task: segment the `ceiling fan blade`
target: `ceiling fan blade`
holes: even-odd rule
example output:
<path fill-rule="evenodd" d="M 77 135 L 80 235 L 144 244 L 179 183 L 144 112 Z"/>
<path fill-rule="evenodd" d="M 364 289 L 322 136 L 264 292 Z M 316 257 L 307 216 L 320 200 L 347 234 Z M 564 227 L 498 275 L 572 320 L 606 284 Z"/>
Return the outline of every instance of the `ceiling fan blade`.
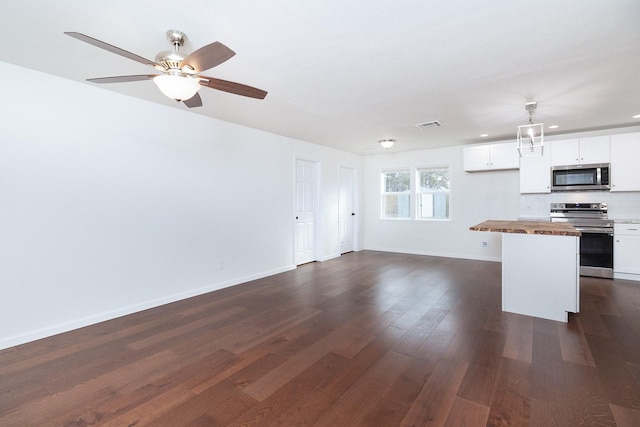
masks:
<path fill-rule="evenodd" d="M 202 104 L 202 100 L 199 94 L 197 92 L 193 97 L 187 100 L 183 101 L 186 106 L 190 108 L 199 107 L 200 107 L 204 104 Z"/>
<path fill-rule="evenodd" d="M 133 75 L 117 76 L 97 78 L 91 78 L 86 80 L 93 83 L 115 83 L 128 82 L 148 80 L 152 79 L 158 75 L 154 74 L 147 74 L 145 75 Z"/>
<path fill-rule="evenodd" d="M 100 48 L 146 65 L 154 66 L 156 63 L 147 59 L 112 45 L 78 32 L 64 32 L 64 34 Z"/>
<path fill-rule="evenodd" d="M 246 85 L 224 80 L 203 76 L 197 76 L 200 78 L 206 80 L 201 80 L 200 84 L 211 88 L 243 96 L 259 99 L 264 99 L 269 92 Z"/>
<path fill-rule="evenodd" d="M 183 60 L 181 66 L 189 66 L 197 73 L 214 67 L 226 61 L 235 55 L 235 52 L 220 42 L 215 42 L 202 47 L 193 52 Z"/>

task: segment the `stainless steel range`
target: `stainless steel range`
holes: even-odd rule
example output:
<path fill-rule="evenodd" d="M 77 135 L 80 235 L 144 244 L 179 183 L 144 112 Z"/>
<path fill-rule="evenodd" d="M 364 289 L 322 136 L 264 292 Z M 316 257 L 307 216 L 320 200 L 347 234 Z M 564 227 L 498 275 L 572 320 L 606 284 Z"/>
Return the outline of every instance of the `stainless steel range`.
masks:
<path fill-rule="evenodd" d="M 613 278 L 613 221 L 608 219 L 608 205 L 604 203 L 551 203 L 550 210 L 550 222 L 568 222 L 582 233 L 580 240 L 580 275 L 587 276 Z"/>

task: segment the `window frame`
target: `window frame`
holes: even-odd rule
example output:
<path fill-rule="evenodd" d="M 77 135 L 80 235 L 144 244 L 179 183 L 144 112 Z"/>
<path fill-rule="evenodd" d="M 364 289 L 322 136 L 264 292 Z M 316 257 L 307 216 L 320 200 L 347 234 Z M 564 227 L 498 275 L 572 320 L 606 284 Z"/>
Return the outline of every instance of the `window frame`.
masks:
<path fill-rule="evenodd" d="M 413 190 L 413 179 L 412 168 L 408 167 L 394 167 L 392 168 L 386 168 L 381 170 L 379 175 L 380 177 L 380 211 L 379 216 L 381 220 L 402 221 L 411 221 L 413 218 Z M 404 195 L 409 198 L 408 216 L 404 217 L 389 217 L 385 216 L 386 209 L 386 196 L 390 196 L 394 195 L 399 196 Z M 407 191 L 397 192 L 386 192 L 385 175 L 389 173 L 407 173 L 409 178 L 409 185 Z"/>
<path fill-rule="evenodd" d="M 422 165 L 415 168 L 415 182 L 414 193 L 415 197 L 414 220 L 417 221 L 433 222 L 452 221 L 452 181 L 451 166 L 447 164 L 434 164 L 432 165 Z M 421 199 L 423 194 L 447 194 L 447 215 L 443 218 L 437 218 L 423 217 L 420 215 L 421 211 Z M 421 179 L 420 175 L 421 171 L 430 170 L 442 170 L 446 169 L 448 173 L 448 190 L 422 191 L 420 185 Z"/>

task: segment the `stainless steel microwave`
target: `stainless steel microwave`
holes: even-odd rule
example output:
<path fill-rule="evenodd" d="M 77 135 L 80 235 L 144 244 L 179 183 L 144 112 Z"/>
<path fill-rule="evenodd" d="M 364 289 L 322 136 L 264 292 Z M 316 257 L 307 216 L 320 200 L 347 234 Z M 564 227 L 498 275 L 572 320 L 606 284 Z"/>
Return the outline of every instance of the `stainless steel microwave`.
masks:
<path fill-rule="evenodd" d="M 610 190 L 610 164 L 604 163 L 602 164 L 590 164 L 566 166 L 554 166 L 551 170 L 551 191 L 577 191 L 606 190 Z"/>

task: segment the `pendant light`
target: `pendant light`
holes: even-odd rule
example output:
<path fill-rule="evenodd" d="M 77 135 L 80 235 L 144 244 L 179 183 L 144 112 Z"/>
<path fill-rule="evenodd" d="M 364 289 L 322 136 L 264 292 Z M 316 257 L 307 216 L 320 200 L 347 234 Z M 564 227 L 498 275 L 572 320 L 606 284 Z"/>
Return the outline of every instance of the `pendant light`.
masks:
<path fill-rule="evenodd" d="M 529 124 L 517 126 L 517 147 L 520 157 L 542 156 L 544 148 L 544 132 L 543 123 L 533 123 L 533 112 L 537 107 L 537 102 L 529 102 L 524 105 L 529 114 Z"/>

